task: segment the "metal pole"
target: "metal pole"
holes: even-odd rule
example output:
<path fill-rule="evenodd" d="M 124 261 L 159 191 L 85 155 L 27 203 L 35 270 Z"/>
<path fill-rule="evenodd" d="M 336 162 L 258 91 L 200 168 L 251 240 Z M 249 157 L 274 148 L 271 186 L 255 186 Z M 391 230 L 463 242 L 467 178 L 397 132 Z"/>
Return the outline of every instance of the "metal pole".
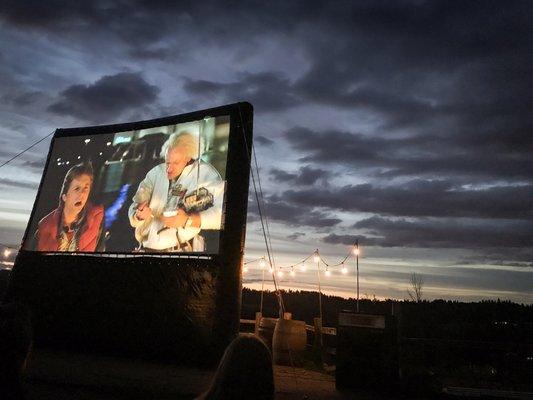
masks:
<path fill-rule="evenodd" d="M 319 301 L 319 313 L 321 321 L 322 321 L 322 310 L 321 291 L 320 272 L 320 259 L 318 255 L 318 250 L 316 251 L 317 263 L 317 273 L 318 281 Z"/>
<path fill-rule="evenodd" d="M 262 314 L 263 306 L 264 286 L 265 276 L 265 264 L 263 259 L 262 262 L 262 281 L 261 292 L 260 311 Z M 261 261 L 260 262 L 261 264 Z"/>
<path fill-rule="evenodd" d="M 356 270 L 357 290 L 357 300 L 356 302 L 357 312 L 359 312 L 359 249 L 358 240 L 356 240 Z"/>

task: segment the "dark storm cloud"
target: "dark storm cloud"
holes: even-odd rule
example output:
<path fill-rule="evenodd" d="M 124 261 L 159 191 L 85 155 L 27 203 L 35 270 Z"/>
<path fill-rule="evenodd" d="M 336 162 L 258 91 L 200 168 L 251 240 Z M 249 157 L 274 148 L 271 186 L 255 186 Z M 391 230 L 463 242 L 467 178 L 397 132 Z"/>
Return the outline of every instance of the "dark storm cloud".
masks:
<path fill-rule="evenodd" d="M 306 234 L 302 232 L 295 232 L 291 234 L 286 237 L 291 240 L 296 240 L 305 236 L 306 236 Z"/>
<path fill-rule="evenodd" d="M 525 142 L 531 146 L 533 95 L 530 90 L 533 76 L 529 73 L 533 56 L 531 21 L 532 7 L 528 3 L 508 2 L 500 7 L 486 2 L 470 2 L 466 5 L 446 2 L 408 2 L 352 3 L 312 6 L 304 2 L 265 5 L 260 2 L 244 2 L 234 8 L 213 2 L 192 3 L 96 1 L 82 4 L 58 1 L 50 3 L 8 1 L 0 8 L 3 19 L 12 25 L 65 33 L 93 32 L 96 28 L 122 38 L 129 48 L 128 53 L 135 58 L 164 59 L 169 54 L 167 37 L 179 37 L 195 28 L 194 35 L 210 43 L 221 41 L 252 54 L 260 51 L 260 46 L 245 43 L 242 38 L 288 37 L 307 58 L 306 72 L 293 82 L 281 71 L 254 73 L 242 72 L 238 80 L 185 79 L 185 88 L 191 96 L 199 95 L 214 96 L 222 102 L 250 99 L 262 111 L 281 110 L 303 101 L 321 103 L 337 107 L 368 109 L 377 112 L 389 127 L 408 125 L 422 136 L 436 139 L 436 150 L 420 153 L 416 146 L 403 146 L 392 154 L 376 154 L 376 148 L 357 147 L 355 153 L 338 146 L 336 151 L 322 150 L 317 160 L 352 160 L 355 166 L 377 159 L 390 176 L 421 173 L 463 173 L 507 177 L 531 177 L 532 166 L 523 146 L 511 146 Z M 487 152 L 493 139 L 500 140 L 507 153 Z M 473 142 L 463 149 L 460 141 Z"/>
<path fill-rule="evenodd" d="M 529 267 L 533 267 L 533 247 L 527 248 L 509 248 L 495 247 L 491 251 L 485 250 L 482 254 L 478 254 L 463 258 L 457 261 L 456 265 L 483 264 L 489 264 L 501 266 Z M 507 261 L 512 260 L 514 261 Z"/>
<path fill-rule="evenodd" d="M 443 1 L 421 2 L 359 2 L 311 4 L 302 0 L 288 3 L 238 2 L 231 7 L 219 2 L 113 1 L 99 1 L 76 4 L 72 2 L 55 1 L 46 3 L 7 1 L 0 7 L 0 14 L 9 24 L 20 27 L 30 27 L 63 34 L 84 31 L 89 34 L 98 29 L 120 37 L 130 48 L 130 54 L 136 57 L 160 57 L 161 44 L 192 33 L 204 44 L 223 44 L 228 48 L 240 49 L 242 56 L 261 53 L 261 41 L 289 39 L 292 47 L 307 57 L 304 74 L 292 82 L 279 72 L 245 73 L 238 81 L 189 80 L 185 86 L 202 89 L 228 100 L 245 95 L 266 110 L 278 110 L 290 105 L 295 100 L 320 103 L 342 108 L 360 108 L 378 113 L 389 126 L 418 126 L 418 130 L 425 124 L 447 132 L 458 129 L 480 129 L 480 119 L 500 133 L 522 126 L 525 121 L 533 122 L 527 111 L 532 108 L 533 95 L 529 89 L 533 79 L 530 73 L 533 37 L 530 27 L 533 7 L 526 2 L 507 2 L 501 5 L 480 1 L 471 1 L 466 4 Z"/>
<path fill-rule="evenodd" d="M 353 211 L 400 216 L 426 216 L 525 219 L 529 220 L 533 219 L 533 185 L 511 186 L 499 186 L 482 189 L 465 189 L 456 187 L 449 181 L 414 180 L 405 183 L 392 186 L 380 187 L 370 184 L 350 185 L 335 189 L 320 189 L 287 190 L 279 196 L 287 201 L 299 205 L 321 207 L 345 211 Z"/>
<path fill-rule="evenodd" d="M 177 56 L 176 52 L 169 49 L 163 48 L 157 48 L 153 49 L 149 48 L 134 48 L 129 51 L 129 55 L 136 59 L 143 60 L 161 60 L 161 61 L 169 59 L 172 56 Z"/>
<path fill-rule="evenodd" d="M 353 246 L 355 242 L 363 243 L 367 246 L 379 246 L 379 240 L 362 235 L 352 235 L 350 234 L 340 235 L 332 233 L 324 237 L 323 240 L 325 243 L 336 244 L 341 244 L 351 246 Z"/>
<path fill-rule="evenodd" d="M 13 94 L 7 94 L 2 96 L 2 100 L 7 103 L 11 104 L 18 107 L 23 107 L 31 104 L 37 101 L 43 97 L 43 93 L 38 91 L 30 91 L 28 92 L 19 93 Z"/>
<path fill-rule="evenodd" d="M 463 248 L 477 248 L 510 247 L 525 248 L 530 247 L 533 242 L 533 231 L 528 221 L 498 221 L 486 220 L 478 221 L 455 219 L 450 220 L 424 219 L 419 219 L 412 221 L 402 219 L 394 220 L 378 217 L 372 217 L 355 223 L 354 228 L 363 229 L 374 235 L 383 237 L 380 242 L 383 247 L 396 247 L 400 246 L 409 247 Z"/>
<path fill-rule="evenodd" d="M 331 173 L 322 169 L 314 168 L 309 166 L 305 166 L 300 168 L 298 177 L 295 183 L 302 185 L 311 185 L 315 184 L 319 180 L 325 181 L 331 174 Z"/>
<path fill-rule="evenodd" d="M 532 33 L 529 28 L 533 7 L 525 2 L 511 2 L 501 7 L 488 2 L 449 3 L 438 2 L 405 2 L 359 3 L 336 8 L 344 13 L 331 25 L 330 35 L 345 39 L 333 42 L 319 37 L 325 32 L 317 26 L 315 46 L 310 49 L 316 60 L 306 75 L 297 83 L 302 92 L 318 101 L 329 103 L 341 107 L 359 106 L 375 110 L 397 123 L 412 123 L 459 110 L 459 105 L 467 113 L 475 112 L 478 105 L 489 105 L 497 110 L 507 109 L 511 111 L 518 104 L 523 105 L 515 95 L 506 96 L 513 92 L 506 89 L 511 81 L 513 85 L 521 78 L 533 79 L 524 75 L 525 70 L 522 66 L 531 63 Z M 468 88 L 468 92 L 459 94 L 458 87 Z M 528 95 L 526 99 L 530 102 L 532 97 Z M 444 83 L 442 79 L 453 79 Z M 522 88 L 521 93 L 528 94 Z"/>
<path fill-rule="evenodd" d="M 171 15 L 170 11 L 179 11 L 167 9 L 163 10 L 156 7 L 143 6 L 143 1 L 135 1 L 125 2 L 118 0 L 113 1 L 99 0 L 88 2 L 73 2 L 61 0 L 52 0 L 45 3 L 37 1 L 18 1 L 6 0 L 0 7 L 0 18 L 19 29 L 43 31 L 52 35 L 68 35 L 72 37 L 83 37 L 88 41 L 93 40 L 89 37 L 96 32 L 106 32 L 109 38 L 120 38 L 126 43 L 140 49 L 160 39 L 171 31 L 172 24 L 167 25 L 167 21 L 176 20 L 177 15 Z"/>
<path fill-rule="evenodd" d="M 24 181 L 13 180 L 8 178 L 0 178 L 0 186 L 9 187 L 21 188 L 26 189 L 31 189 L 36 190 L 38 187 L 38 183 L 36 183 Z"/>
<path fill-rule="evenodd" d="M 533 231 L 529 222 L 525 221 L 493 221 L 489 220 L 479 221 L 456 219 L 447 219 L 421 218 L 413 220 L 398 219 L 394 220 L 375 216 L 358 222 L 354 225 L 355 229 L 366 231 L 365 237 L 359 237 L 361 241 L 371 245 L 386 247 L 448 248 L 455 248 L 472 249 L 501 247 L 516 248 L 530 248 L 533 241 Z M 325 236 L 324 241 L 331 243 L 339 243 L 346 244 L 353 243 L 357 237 L 350 235 L 332 235 Z"/>
<path fill-rule="evenodd" d="M 492 133 L 484 136 L 474 135 L 463 137 L 447 137 L 439 135 L 418 135 L 397 139 L 333 130 L 319 132 L 306 128 L 296 127 L 286 131 L 285 136 L 294 149 L 308 154 L 301 159 L 305 162 L 316 162 L 341 164 L 378 170 L 378 176 L 388 177 L 421 175 L 438 176 L 453 176 L 457 179 L 469 177 L 482 178 L 533 179 L 533 159 L 529 156 L 533 148 L 533 139 L 526 132 L 514 131 L 506 135 Z"/>
<path fill-rule="evenodd" d="M 61 99 L 47 108 L 49 111 L 57 114 L 70 116 L 88 121 L 109 121 L 119 116 L 124 112 L 148 105 L 155 101 L 160 89 L 147 83 L 139 73 L 128 73 L 124 72 L 109 76 L 104 76 L 92 84 L 87 85 L 79 84 L 73 85 L 61 92 Z"/>
<path fill-rule="evenodd" d="M 303 152 L 309 153 L 309 156 L 305 157 L 303 161 L 309 161 L 313 159 L 317 162 L 343 162 L 354 163 L 355 165 L 374 166 L 379 166 L 379 162 L 385 163 L 387 159 L 386 155 L 394 146 L 393 141 L 377 137 L 369 137 L 359 134 L 354 134 L 347 132 L 332 130 L 323 132 L 319 132 L 306 128 L 300 127 L 296 127 L 288 130 L 284 135 L 294 149 Z"/>
<path fill-rule="evenodd" d="M 263 213 L 267 216 L 269 220 L 274 221 L 282 222 L 290 226 L 308 226 L 318 228 L 327 228 L 332 227 L 342 222 L 340 219 L 330 217 L 329 215 L 323 212 L 315 210 L 311 207 L 303 207 L 289 203 L 285 201 L 277 199 L 268 199 L 262 208 Z M 258 216 L 258 211 L 255 203 L 251 203 L 248 210 L 251 215 Z"/>
<path fill-rule="evenodd" d="M 26 167 L 31 168 L 37 170 L 43 170 L 46 162 L 46 158 L 44 158 L 40 160 L 30 161 L 24 161 L 22 164 L 23 167 Z"/>
<path fill-rule="evenodd" d="M 378 114 L 386 127 L 408 126 L 411 130 L 411 139 L 386 144 L 387 129 L 374 141 L 352 135 L 336 146 L 334 140 L 323 142 L 328 137 L 315 137 L 325 149 L 308 148 L 308 161 L 341 161 L 351 165 L 382 169 L 383 176 L 430 174 L 449 174 L 520 179 L 532 179 L 533 164 L 531 160 L 533 117 L 529 110 L 533 108 L 531 64 L 533 56 L 531 22 L 532 4 L 511 1 L 502 6 L 486 2 L 451 3 L 446 1 L 321 4 L 310 5 L 306 2 L 264 4 L 260 2 L 243 2 L 232 7 L 215 2 L 193 2 L 99 1 L 82 3 L 55 1 L 45 3 L 8 1 L 0 6 L 0 17 L 12 26 L 39 29 L 64 35 L 97 30 L 113 34 L 126 42 L 127 51 L 133 58 L 162 59 L 168 56 L 168 46 L 175 38 L 191 32 L 209 44 L 223 42 L 245 54 L 258 54 L 262 49 L 253 39 L 290 39 L 291 46 L 305 54 L 307 64 L 301 77 L 289 80 L 283 70 L 274 71 L 275 59 L 259 73 L 242 72 L 238 80 L 231 77 L 224 81 L 190 78 L 184 82 L 191 96 L 202 94 L 226 101 L 250 99 L 257 105 L 256 110 L 280 110 L 299 102 L 314 102 L 341 108 L 370 110 Z M 66 104 L 58 110 L 65 112 Z M 187 52 L 186 40 L 182 47 Z M 306 147 L 296 143 L 295 148 Z"/>
<path fill-rule="evenodd" d="M 465 221 L 461 219 L 448 219 L 444 220 L 431 218 L 422 218 L 414 220 L 407 220 L 403 219 L 395 220 L 378 217 L 371 217 L 358 222 L 354 225 L 355 229 L 366 231 L 365 237 L 349 235 L 338 235 L 332 234 L 325 237 L 324 241 L 328 243 L 337 243 L 348 244 L 358 238 L 369 245 L 385 247 L 451 248 L 473 249 L 488 248 L 530 248 L 533 241 L 533 231 L 530 224 L 526 221 Z"/>
<path fill-rule="evenodd" d="M 274 142 L 274 141 L 263 136 L 259 135 L 259 136 L 254 137 L 254 141 L 264 146 L 270 146 L 275 143 Z"/>
<path fill-rule="evenodd" d="M 447 175 L 462 178 L 466 177 L 516 179 L 533 179 L 532 142 L 533 115 L 529 110 L 533 108 L 533 94 L 529 89 L 533 83 L 533 77 L 529 72 L 533 63 L 533 32 L 529 27 L 533 9 L 532 4 L 512 2 L 501 7 L 485 2 L 471 2 L 464 4 L 444 2 L 396 3 L 385 2 L 380 4 L 357 3 L 349 6 L 326 34 L 320 23 L 314 28 L 314 46 L 309 48 L 312 68 L 293 85 L 292 91 L 302 98 L 338 108 L 367 110 L 376 113 L 381 123 L 372 137 L 335 131 L 322 134 L 293 130 L 287 137 L 295 149 L 309 152 L 304 161 L 340 162 L 355 167 L 379 168 L 389 176 L 412 175 Z M 391 131 L 399 127 L 410 134 L 402 139 L 392 140 Z"/>
<path fill-rule="evenodd" d="M 76 21 L 80 22 L 91 19 L 94 14 L 94 8 L 97 2 L 94 4 L 82 2 L 69 2 L 58 0 L 52 0 L 45 3 L 40 1 L 24 1 L 9 0 L 2 2 L 0 9 L 0 16 L 11 24 L 29 28 L 37 28 L 54 30 L 63 28 L 67 25 L 73 25 Z"/>
<path fill-rule="evenodd" d="M 5 20 L 14 25 L 54 30 L 90 28 L 89 22 L 98 26 L 125 27 L 148 26 L 165 33 L 187 18 L 195 22 L 204 22 L 205 26 L 196 26 L 197 30 L 209 30 L 213 39 L 244 41 L 241 35 L 261 32 L 272 33 L 297 34 L 299 29 L 306 28 L 302 33 L 308 37 L 309 52 L 315 56 L 322 55 L 323 65 L 332 59 L 340 64 L 330 62 L 329 75 L 322 76 L 322 80 L 330 82 L 339 77 L 347 77 L 363 73 L 367 75 L 400 67 L 405 68 L 444 70 L 452 68 L 456 63 L 471 59 L 490 58 L 497 54 L 509 54 L 529 45 L 531 6 L 526 2 L 509 1 L 500 7 L 491 2 L 477 1 L 456 4 L 445 1 L 420 2 L 412 1 L 351 2 L 328 4 L 318 2 L 312 3 L 304 1 L 282 2 L 240 1 L 232 3 L 232 7 L 216 1 L 191 2 L 145 1 L 95 1 L 78 3 L 54 0 L 48 2 L 7 0 L 2 3 L 0 14 Z M 122 17 L 119 23 L 110 24 L 118 14 Z M 342 66 L 347 64 L 355 68 L 355 74 Z M 372 71 L 371 66 L 381 66 L 377 71 Z"/>
<path fill-rule="evenodd" d="M 96 27 L 114 29 L 129 27 L 131 31 L 122 34 L 129 35 L 145 33 L 136 40 L 155 40 L 188 19 L 197 22 L 204 21 L 208 27 L 212 27 L 214 33 L 226 40 L 236 35 L 236 24 L 240 21 L 240 28 L 249 30 L 260 24 L 270 23 L 272 29 L 283 26 L 284 21 L 280 21 L 275 25 L 276 19 L 265 16 L 261 17 L 260 9 L 273 9 L 260 2 L 245 2 L 229 7 L 214 1 L 205 1 L 200 3 L 188 1 L 179 2 L 134 0 L 126 2 L 119 0 L 99 0 L 77 3 L 61 0 L 52 0 L 44 4 L 38 1 L 22 1 L 5 0 L 0 8 L 0 15 L 11 24 L 26 28 L 33 28 L 56 32 L 58 31 L 88 29 Z M 248 18 L 254 11 L 259 14 L 255 18 Z M 285 11 L 290 9 L 284 6 Z M 201 28 L 196 24 L 196 29 Z M 117 22 L 117 16 L 121 17 Z M 216 39 L 217 35 L 212 38 Z"/>
<path fill-rule="evenodd" d="M 296 105 L 298 101 L 296 97 L 290 93 L 291 82 L 282 74 L 277 72 L 262 72 L 260 73 L 245 73 L 241 74 L 241 79 L 235 82 L 225 83 L 203 80 L 196 80 L 186 79 L 183 87 L 188 94 L 192 96 L 201 96 L 210 98 L 214 97 L 225 103 L 241 101 L 245 100 L 251 102 L 255 107 L 263 112 L 279 111 Z"/>
<path fill-rule="evenodd" d="M 14 155 L 13 152 L 8 150 L 9 149 L 1 150 L 0 148 L 0 158 L 2 162 L 6 161 L 12 157 Z"/>
<path fill-rule="evenodd" d="M 285 171 L 275 168 L 271 169 L 269 173 L 273 181 L 277 182 L 281 182 L 290 183 L 301 186 L 309 186 L 314 184 L 318 181 L 322 181 L 322 185 L 327 183 L 327 179 L 331 174 L 330 172 L 320 169 L 313 168 L 307 165 L 302 167 L 301 167 L 297 173 L 288 173 Z"/>
<path fill-rule="evenodd" d="M 270 174 L 271 178 L 278 182 L 290 182 L 296 180 L 299 176 L 295 173 L 290 173 L 283 170 L 280 170 L 275 168 L 270 170 L 269 174 Z"/>

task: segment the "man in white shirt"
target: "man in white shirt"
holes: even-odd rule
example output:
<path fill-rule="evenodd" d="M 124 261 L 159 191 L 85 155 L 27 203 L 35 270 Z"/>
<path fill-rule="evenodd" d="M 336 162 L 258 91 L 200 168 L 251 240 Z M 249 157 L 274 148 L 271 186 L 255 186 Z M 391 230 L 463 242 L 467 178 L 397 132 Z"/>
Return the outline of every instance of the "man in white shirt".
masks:
<path fill-rule="evenodd" d="M 220 230 L 222 219 L 222 204 L 225 184 L 217 170 L 211 165 L 199 159 L 200 154 L 198 140 L 195 135 L 186 132 L 171 135 L 162 147 L 161 156 L 165 158 L 165 163 L 159 164 L 148 172 L 144 180 L 140 183 L 129 209 L 130 224 L 135 228 L 135 237 L 145 251 L 184 251 L 205 252 L 205 242 L 200 233 L 202 229 Z"/>

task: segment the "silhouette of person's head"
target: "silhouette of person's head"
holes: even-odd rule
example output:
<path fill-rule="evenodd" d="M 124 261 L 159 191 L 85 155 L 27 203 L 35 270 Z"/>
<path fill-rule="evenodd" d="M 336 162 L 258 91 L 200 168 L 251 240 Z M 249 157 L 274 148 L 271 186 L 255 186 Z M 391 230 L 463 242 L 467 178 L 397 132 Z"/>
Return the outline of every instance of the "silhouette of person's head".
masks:
<path fill-rule="evenodd" d="M 272 360 L 270 352 L 262 340 L 252 334 L 241 334 L 229 344 L 221 360 L 209 390 L 197 399 L 203 400 L 234 399 L 256 399 L 265 400 L 274 398 L 274 382 Z"/>

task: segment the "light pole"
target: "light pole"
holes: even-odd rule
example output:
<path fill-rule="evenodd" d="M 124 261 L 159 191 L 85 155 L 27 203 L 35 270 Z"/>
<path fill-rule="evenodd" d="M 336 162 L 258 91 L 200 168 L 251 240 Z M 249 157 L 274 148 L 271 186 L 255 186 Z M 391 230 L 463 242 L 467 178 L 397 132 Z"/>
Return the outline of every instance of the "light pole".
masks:
<path fill-rule="evenodd" d="M 357 292 L 356 305 L 357 311 L 359 314 L 359 252 L 359 247 L 358 240 L 356 240 L 355 244 L 355 248 L 353 251 L 356 256 L 356 278 Z"/>
<path fill-rule="evenodd" d="M 317 264 L 317 274 L 318 282 L 319 302 L 319 313 L 321 321 L 322 321 L 322 309 L 321 292 L 320 273 L 320 255 L 319 257 L 318 249 L 316 249 L 314 257 L 314 260 Z"/>
<path fill-rule="evenodd" d="M 264 257 L 262 257 L 259 263 L 260 266 L 262 270 L 262 281 L 261 290 L 260 307 L 260 311 L 262 315 L 263 305 L 264 291 L 265 271 L 265 262 Z"/>

